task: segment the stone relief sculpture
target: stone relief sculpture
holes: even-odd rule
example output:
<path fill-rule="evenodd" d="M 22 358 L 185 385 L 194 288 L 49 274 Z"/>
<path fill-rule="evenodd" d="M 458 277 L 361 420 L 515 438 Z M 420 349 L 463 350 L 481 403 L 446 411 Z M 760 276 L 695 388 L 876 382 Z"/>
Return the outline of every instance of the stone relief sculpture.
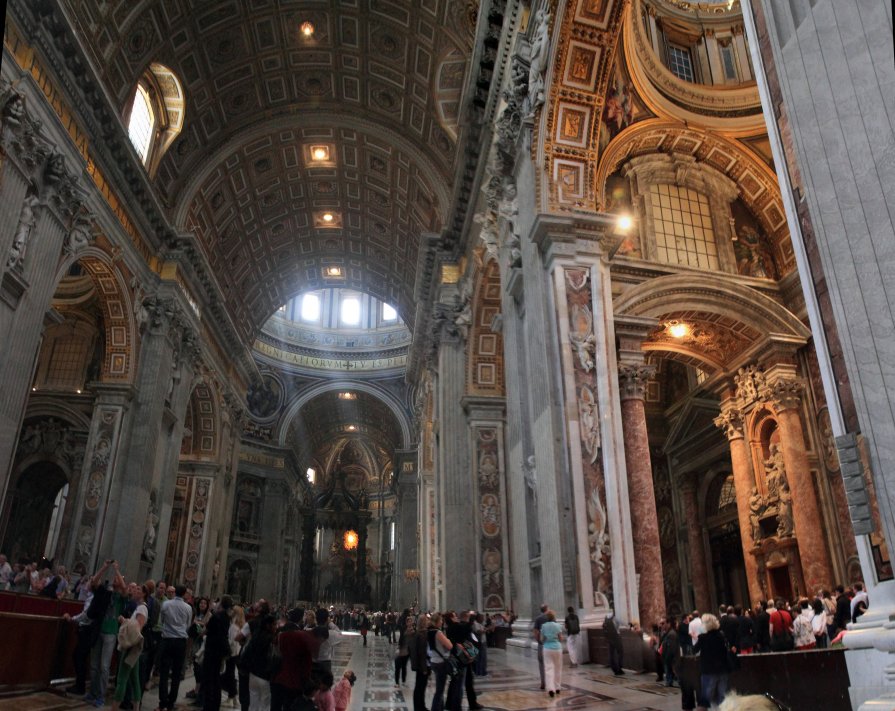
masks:
<path fill-rule="evenodd" d="M 769 265 L 773 263 L 769 254 L 765 248 L 757 231 L 750 226 L 745 225 L 733 237 L 735 254 L 737 262 L 737 269 L 740 274 L 753 277 L 768 278 L 774 276 L 769 271 Z"/>
<path fill-rule="evenodd" d="M 29 192 L 22 205 L 12 245 L 7 258 L 7 268 L 21 271 L 24 265 L 24 260 L 29 240 L 37 221 L 37 210 L 40 201 L 37 195 Z"/>
<path fill-rule="evenodd" d="M 73 217 L 70 229 L 66 237 L 63 248 L 68 254 L 76 255 L 85 249 L 93 238 L 91 217 L 88 213 L 79 210 Z"/>
<path fill-rule="evenodd" d="M 777 515 L 778 521 L 777 535 L 781 538 L 790 537 L 794 536 L 794 522 L 792 512 L 792 496 L 787 482 L 784 480 L 780 488 L 780 496 Z"/>
<path fill-rule="evenodd" d="M 580 367 L 587 373 L 594 368 L 595 341 L 593 331 L 593 319 L 590 309 L 586 306 L 580 306 L 576 304 L 572 307 L 569 319 L 570 333 L 569 337 Z"/>
<path fill-rule="evenodd" d="M 603 559 L 604 555 L 608 556 L 610 552 L 609 538 L 607 529 L 608 519 L 604 508 L 601 502 L 598 489 L 594 488 L 588 500 L 587 509 L 589 521 L 588 528 L 588 538 L 591 560 L 597 568 L 597 578 L 601 577 L 606 567 Z"/>
<path fill-rule="evenodd" d="M 532 35 L 528 83 L 528 94 L 529 98 L 528 111 L 529 115 L 533 114 L 545 101 L 545 76 L 549 59 L 549 28 L 551 16 L 546 10 L 542 9 L 535 14 L 534 21 L 534 30 Z"/>
<path fill-rule="evenodd" d="M 749 502 L 750 510 L 750 524 L 752 531 L 753 542 L 757 543 L 762 539 L 760 524 L 760 517 L 766 508 L 766 504 L 763 497 L 759 493 L 757 487 L 753 487 L 751 493 Z"/>
<path fill-rule="evenodd" d="M 765 374 L 758 366 L 751 365 L 749 366 L 740 368 L 734 378 L 736 389 L 737 399 L 740 407 L 743 408 L 755 401 L 766 397 L 768 393 L 768 386 Z"/>
<path fill-rule="evenodd" d="M 766 477 L 769 500 L 775 500 L 779 498 L 782 485 L 786 483 L 785 472 L 785 467 L 782 454 L 777 444 L 771 444 L 769 448 L 769 456 L 764 462 L 765 473 Z"/>
<path fill-rule="evenodd" d="M 601 445 L 601 431 L 599 417 L 599 408 L 593 391 L 588 385 L 582 385 L 579 391 L 578 403 L 579 407 L 580 427 L 582 442 L 589 457 L 590 463 L 594 463 L 599 456 Z"/>

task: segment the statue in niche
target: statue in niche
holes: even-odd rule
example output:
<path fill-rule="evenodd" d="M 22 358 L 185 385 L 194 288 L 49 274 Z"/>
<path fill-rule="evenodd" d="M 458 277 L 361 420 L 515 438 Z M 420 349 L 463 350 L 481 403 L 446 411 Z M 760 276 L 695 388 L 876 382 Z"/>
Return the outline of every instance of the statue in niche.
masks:
<path fill-rule="evenodd" d="M 744 224 L 735 235 L 733 239 L 738 272 L 743 275 L 764 278 L 774 278 L 773 262 L 768 251 L 763 244 L 759 233 L 752 227 Z"/>
<path fill-rule="evenodd" d="M 768 491 L 768 500 L 775 500 L 779 498 L 782 484 L 786 483 L 785 474 L 785 467 L 782 453 L 776 443 L 772 443 L 769 448 L 769 456 L 764 462 L 765 471 Z"/>
<path fill-rule="evenodd" d="M 545 75 L 549 59 L 549 28 L 551 17 L 550 13 L 542 9 L 535 14 L 534 19 L 535 28 L 532 36 L 531 45 L 528 86 L 529 107 L 529 113 L 533 114 L 545 101 Z"/>
<path fill-rule="evenodd" d="M 752 531 L 752 536 L 755 543 L 758 543 L 762 539 L 760 524 L 760 516 L 766 507 L 763 497 L 759 493 L 757 487 L 753 487 L 749 501 L 750 513 L 750 523 Z"/>
<path fill-rule="evenodd" d="M 364 510 L 369 509 L 370 502 L 368 493 L 365 487 L 360 491 L 359 498 L 359 509 Z"/>
<path fill-rule="evenodd" d="M 159 522 L 159 518 L 156 505 L 156 492 L 153 490 L 150 495 L 150 505 L 147 517 L 146 529 L 144 535 L 142 550 L 142 555 L 143 559 L 151 563 L 155 561 L 156 555 L 155 547 L 157 536 L 157 527 Z"/>
<path fill-rule="evenodd" d="M 39 197 L 33 193 L 29 193 L 25 198 L 21 210 L 12 245 L 10 249 L 7 261 L 7 268 L 22 270 L 27 244 L 37 220 L 36 211 L 39 204 Z"/>
<path fill-rule="evenodd" d="M 526 485 L 535 500 L 537 497 L 537 486 L 536 463 L 535 456 L 530 454 L 527 458 L 523 467 L 523 473 Z"/>
<path fill-rule="evenodd" d="M 792 496 L 787 482 L 784 480 L 780 488 L 778 511 L 777 517 L 778 521 L 777 535 L 781 538 L 790 537 L 794 536 L 794 523 L 792 511 Z"/>

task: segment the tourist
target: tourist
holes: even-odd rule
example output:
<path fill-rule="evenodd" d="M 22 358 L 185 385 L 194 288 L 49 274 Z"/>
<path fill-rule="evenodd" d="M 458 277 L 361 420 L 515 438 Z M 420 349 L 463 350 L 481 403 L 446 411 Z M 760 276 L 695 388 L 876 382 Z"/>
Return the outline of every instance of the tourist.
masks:
<path fill-rule="evenodd" d="M 729 673 L 728 646 L 725 638 L 720 629 L 719 620 L 714 615 L 707 613 L 702 616 L 702 621 L 705 632 L 700 634 L 694 647 L 700 658 L 701 689 L 700 698 L 700 705 L 705 707 L 721 703 L 728 690 Z"/>
<path fill-rule="evenodd" d="M 811 603 L 814 614 L 811 622 L 811 626 L 817 648 L 826 648 L 828 645 L 828 640 L 826 618 L 826 611 L 821 599 L 816 598 Z"/>
<path fill-rule="evenodd" d="M 543 641 L 543 646 L 545 678 L 548 695 L 552 698 L 561 692 L 562 658 L 562 643 L 563 639 L 562 628 L 556 621 L 556 615 L 551 609 L 546 612 L 546 620 L 540 630 L 540 637 Z"/>
<path fill-rule="evenodd" d="M 329 611 L 322 608 L 317 610 L 315 618 L 316 624 L 314 628 L 314 634 L 319 641 L 313 660 L 312 667 L 315 673 L 327 672 L 332 673 L 332 662 L 333 650 L 342 640 L 341 630 L 329 619 Z"/>
<path fill-rule="evenodd" d="M 228 702 L 235 707 L 238 694 L 238 688 L 236 676 L 236 666 L 241 649 L 241 645 L 238 640 L 238 636 L 245 621 L 245 612 L 243 606 L 234 606 L 231 611 L 230 622 L 228 632 L 229 656 L 227 660 L 222 682 L 222 689 L 228 694 Z"/>
<path fill-rule="evenodd" d="M 320 644 L 320 638 L 311 630 L 302 629 L 299 623 L 303 618 L 303 611 L 300 607 L 287 611 L 287 620 L 277 637 L 277 643 L 281 658 L 280 668 L 271 680 L 271 711 L 288 711 L 312 677 L 312 660 Z"/>
<path fill-rule="evenodd" d="M 737 653 L 746 655 L 751 654 L 755 651 L 756 641 L 756 637 L 755 624 L 748 607 L 744 610 L 741 606 L 737 605 L 734 609 L 738 621 L 737 640 L 736 646 Z"/>
<path fill-rule="evenodd" d="M 793 622 L 791 614 L 783 608 L 784 603 L 782 599 L 768 600 L 769 629 L 770 647 L 771 651 L 788 651 L 794 649 L 794 640 L 792 634 L 792 628 Z"/>
<path fill-rule="evenodd" d="M 662 632 L 661 630 L 664 620 L 660 620 L 659 624 L 654 624 L 648 637 L 648 643 L 653 655 L 653 661 L 656 668 L 656 682 L 664 682 L 664 667 L 662 657 L 660 652 Z"/>
<path fill-rule="evenodd" d="M 450 670 L 450 664 L 448 660 L 453 647 L 452 643 L 442 631 L 443 617 L 440 613 L 435 613 L 431 618 L 427 638 L 427 642 L 430 652 L 430 665 L 435 675 L 435 692 L 431 705 L 431 711 L 443 711 L 444 705 L 444 693 L 447 677 Z"/>
<path fill-rule="evenodd" d="M 546 613 L 549 606 L 545 603 L 540 606 L 540 614 L 534 619 L 533 623 L 532 634 L 536 641 L 538 646 L 537 653 L 540 681 L 540 689 L 545 690 L 545 670 L 543 656 L 543 643 L 540 637 L 540 628 L 546 621 Z"/>
<path fill-rule="evenodd" d="M 203 650 L 206 627 L 212 615 L 212 611 L 209 598 L 201 596 L 193 601 L 194 613 L 193 623 L 188 630 L 187 656 L 190 658 L 193 670 L 195 687 L 186 694 L 187 698 L 197 699 L 197 705 L 202 705 L 203 696 L 201 687 L 202 675 L 201 667 L 204 654 Z"/>
<path fill-rule="evenodd" d="M 573 668 L 577 668 L 579 661 L 579 646 L 580 622 L 574 608 L 569 605 L 564 623 L 567 640 L 567 647 L 570 663 Z"/>
<path fill-rule="evenodd" d="M 739 619 L 733 606 L 726 606 L 725 611 L 723 616 L 719 617 L 719 621 L 721 628 L 729 647 L 736 651 L 738 650 L 739 625 Z"/>
<path fill-rule="evenodd" d="M 118 664 L 116 675 L 116 687 L 112 710 L 117 711 L 126 697 L 134 704 L 134 708 L 139 709 L 142 698 L 142 686 L 140 678 L 139 663 L 144 641 L 142 632 L 149 615 L 145 602 L 146 590 L 143 586 L 132 584 L 130 588 L 131 599 L 136 605 L 129 619 L 119 615 L 118 621 L 120 628 L 117 636 Z"/>
<path fill-rule="evenodd" d="M 457 673 L 450 679 L 445 706 L 449 711 L 460 711 L 464 689 L 470 711 L 483 708 L 477 701 L 477 697 L 474 686 L 474 673 L 473 664 L 469 664 L 460 668 Z M 476 643 L 469 618 L 475 614 L 465 610 L 458 615 L 454 612 L 447 613 L 447 628 L 445 633 L 452 644 L 452 650 L 455 646 L 468 642 Z"/>
<path fill-rule="evenodd" d="M 769 614 L 767 610 L 767 602 L 762 600 L 753 608 L 753 613 L 755 628 L 756 651 L 760 653 L 765 653 L 770 651 Z"/>
<path fill-rule="evenodd" d="M 677 676 L 676 671 L 680 656 L 680 646 L 675 617 L 662 620 L 661 627 L 662 635 L 660 647 L 662 660 L 662 664 L 664 671 L 664 684 L 668 687 L 674 687 Z"/>
<path fill-rule="evenodd" d="M 340 680 L 333 689 L 333 694 L 335 711 L 346 711 L 350 703 L 352 688 L 356 680 L 356 676 L 352 670 L 347 669 Z"/>
<path fill-rule="evenodd" d="M 358 620 L 357 622 L 358 628 L 363 639 L 363 646 L 367 646 L 367 636 L 369 628 L 370 623 L 368 618 L 365 612 L 361 611 L 359 614 Z"/>
<path fill-rule="evenodd" d="M 846 629 L 848 624 L 851 620 L 851 598 L 846 592 L 842 585 L 836 586 L 836 611 L 834 617 L 834 630 L 830 637 L 833 637 L 841 631 Z"/>
<path fill-rule="evenodd" d="M 688 632 L 692 645 L 695 645 L 699 635 L 705 632 L 701 616 L 697 610 L 693 610 L 690 616 L 691 618 L 688 628 Z"/>
<path fill-rule="evenodd" d="M 397 649 L 394 658 L 394 670 L 395 686 L 400 687 L 402 683 L 406 683 L 407 669 L 410 653 L 408 645 L 409 640 L 415 633 L 414 622 L 412 617 L 407 617 L 404 628 L 400 630 L 398 638 Z"/>
<path fill-rule="evenodd" d="M 119 619 L 124 609 L 124 597 L 127 587 L 119 569 L 117 561 L 108 561 L 109 566 L 115 569 L 110 592 L 108 587 L 108 583 L 104 583 L 105 590 L 110 593 L 109 602 L 100 623 L 100 636 L 94 644 L 91 655 L 91 685 L 88 700 L 92 699 L 95 706 L 100 707 L 104 706 L 104 697 L 108 684 L 112 657 L 117 645 L 117 637 L 119 629 Z M 105 595 L 98 591 L 94 594 Z"/>
<path fill-rule="evenodd" d="M 318 689 L 314 696 L 314 701 L 318 711 L 335 711 L 335 700 L 332 691 L 334 678 L 331 672 L 324 672 L 318 681 Z"/>
<path fill-rule="evenodd" d="M 162 605 L 160 613 L 161 629 L 161 638 L 159 654 L 159 711 L 171 711 L 175 708 L 185 661 L 188 631 L 193 619 L 193 609 L 183 598 L 187 587 L 178 584 L 174 589 L 174 597 L 165 601 Z"/>
<path fill-rule="evenodd" d="M 248 674 L 250 700 L 249 711 L 269 711 L 271 704 L 271 689 L 270 682 L 279 672 L 279 655 L 272 654 L 271 650 L 275 643 L 276 617 L 268 612 L 253 622 L 251 636 L 243 652 L 238 666 Z"/>
<path fill-rule="evenodd" d="M 810 605 L 808 600 L 803 598 L 798 604 L 799 612 L 795 617 L 793 621 L 793 633 L 795 649 L 802 650 L 813 649 L 816 645 L 816 641 L 814 633 L 813 624 L 814 611 Z"/>
<path fill-rule="evenodd" d="M 854 584 L 853 588 L 854 592 L 850 605 L 850 618 L 853 623 L 857 622 L 858 617 L 864 614 L 869 606 L 869 597 L 864 588 L 863 584 L 859 582 Z"/>
<path fill-rule="evenodd" d="M 230 655 L 230 641 L 229 637 L 230 619 L 230 612 L 233 605 L 232 598 L 228 595 L 224 595 L 220 600 L 205 628 L 201 668 L 201 680 L 200 685 L 203 704 L 203 711 L 219 711 L 221 704 L 221 694 L 222 682 L 221 669 Z"/>
<path fill-rule="evenodd" d="M 429 646 L 428 642 L 429 620 L 428 615 L 420 614 L 416 622 L 416 631 L 414 635 L 408 642 L 410 657 L 409 661 L 411 668 L 415 673 L 415 680 L 413 696 L 413 703 L 414 711 L 426 711 L 425 702 L 425 694 L 429 676 Z"/>
<path fill-rule="evenodd" d="M 7 555 L 0 553 L 0 591 L 6 591 L 11 589 L 13 577 L 13 569 L 8 562 Z"/>
<path fill-rule="evenodd" d="M 820 597 L 824 608 L 827 628 L 827 643 L 831 640 L 835 634 L 836 601 L 832 597 L 830 591 L 825 589 L 821 591 Z"/>
<path fill-rule="evenodd" d="M 609 649 L 609 665 L 616 676 L 624 675 L 623 664 L 623 652 L 621 639 L 617 622 L 615 618 L 613 610 L 610 609 L 605 616 L 602 627 L 606 637 Z"/>
<path fill-rule="evenodd" d="M 477 640 L 478 654 L 474 663 L 474 675 L 483 677 L 487 676 L 487 646 L 488 634 L 493 628 L 490 623 L 482 613 L 479 613 L 471 618 L 473 634 Z"/>
<path fill-rule="evenodd" d="M 111 599 L 111 595 L 105 588 L 103 584 L 103 577 L 111 561 L 106 561 L 93 577 L 81 576 L 88 580 L 83 587 L 89 591 L 82 611 L 74 617 L 70 617 L 67 612 L 63 615 L 64 619 L 74 621 L 77 625 L 77 640 L 73 656 L 75 675 L 75 683 L 66 689 L 67 694 L 82 695 L 86 694 L 86 683 L 88 664 L 92 649 L 99 637 L 101 620 L 105 615 L 105 610 Z M 86 701 L 94 701 L 93 696 L 89 695 Z M 101 588 L 100 594 L 95 593 Z"/>

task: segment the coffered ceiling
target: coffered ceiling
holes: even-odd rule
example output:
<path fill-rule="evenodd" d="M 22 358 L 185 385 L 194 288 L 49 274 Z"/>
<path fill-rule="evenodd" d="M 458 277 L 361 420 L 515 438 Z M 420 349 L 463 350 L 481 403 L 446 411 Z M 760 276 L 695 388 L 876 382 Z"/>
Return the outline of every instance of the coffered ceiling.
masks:
<path fill-rule="evenodd" d="M 343 284 L 361 289 L 397 306 L 405 318 L 412 316 L 412 295 L 421 232 L 439 232 L 447 216 L 454 167 L 460 98 L 474 29 L 474 3 L 443 0 L 266 0 L 102 2 L 98 0 L 66 0 L 66 11 L 109 94 L 123 113 L 136 83 L 151 61 L 168 66 L 181 80 L 185 97 L 184 129 L 162 160 L 153 184 L 178 229 L 195 234 L 225 294 L 226 302 L 244 337 L 250 340 L 266 319 L 290 295 L 323 285 L 323 268 L 334 263 L 343 266 Z M 328 159 L 315 165 L 311 159 L 311 146 L 325 146 Z M 303 22 L 313 23 L 314 35 L 306 38 L 299 29 Z M 335 216 L 328 224 L 321 221 L 325 211 Z"/>

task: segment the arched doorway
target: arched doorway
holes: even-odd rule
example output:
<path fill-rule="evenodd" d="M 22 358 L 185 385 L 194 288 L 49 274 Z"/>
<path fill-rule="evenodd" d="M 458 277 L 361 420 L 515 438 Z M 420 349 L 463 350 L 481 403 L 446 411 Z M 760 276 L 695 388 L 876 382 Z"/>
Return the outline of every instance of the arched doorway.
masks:
<path fill-rule="evenodd" d="M 711 558 L 712 577 L 714 582 L 716 603 L 730 605 L 741 603 L 747 604 L 750 600 L 743 555 L 743 549 L 737 515 L 736 493 L 733 475 L 726 471 L 718 474 L 710 481 L 705 498 L 705 522 L 708 533 Z"/>
<path fill-rule="evenodd" d="M 27 467 L 20 475 L 11 499 L 9 509 L 9 519 L 2 547 L 15 560 L 25 557 L 31 560 L 53 555 L 68 494 L 68 479 L 63 469 L 56 463 L 49 461 L 38 461 Z"/>

